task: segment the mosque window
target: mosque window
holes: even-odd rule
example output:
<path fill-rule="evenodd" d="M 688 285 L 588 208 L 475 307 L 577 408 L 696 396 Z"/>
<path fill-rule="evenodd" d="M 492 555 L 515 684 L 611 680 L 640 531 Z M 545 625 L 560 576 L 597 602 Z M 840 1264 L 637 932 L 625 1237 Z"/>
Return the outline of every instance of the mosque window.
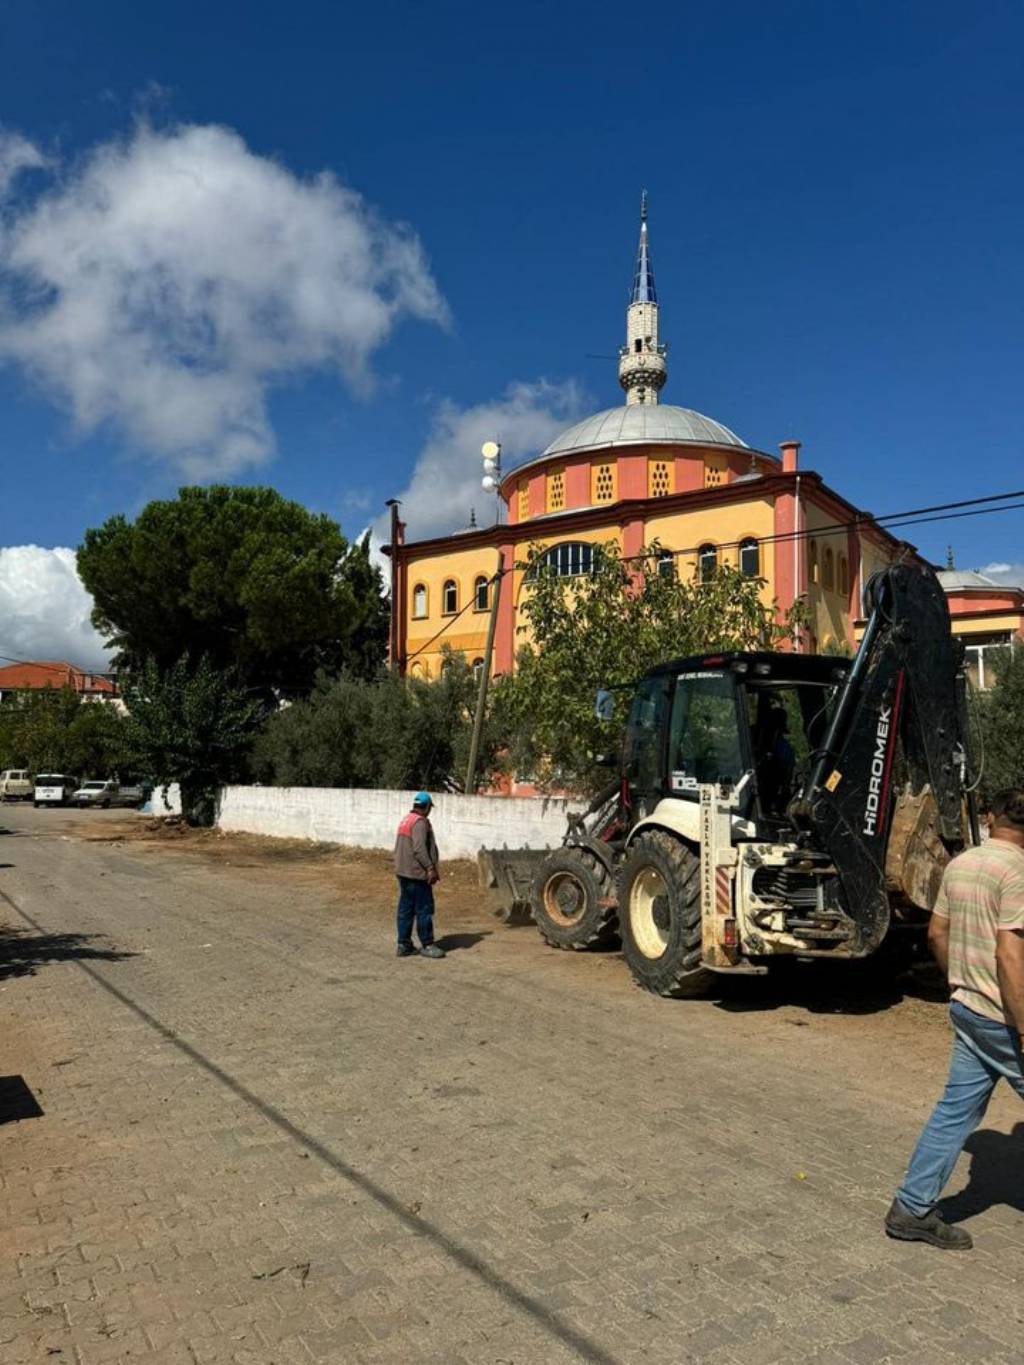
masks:
<path fill-rule="evenodd" d="M 410 676 L 413 678 L 422 678 L 424 673 L 424 666 L 420 661 L 416 660 L 410 665 Z"/>
<path fill-rule="evenodd" d="M 848 560 L 845 555 L 840 555 L 838 562 L 838 590 L 842 596 L 848 597 L 850 590 L 850 581 Z"/>
<path fill-rule="evenodd" d="M 424 584 L 417 584 L 413 590 L 413 605 L 412 614 L 413 618 L 423 618 L 427 616 L 428 612 L 428 606 L 427 589 Z"/>
<path fill-rule="evenodd" d="M 615 501 L 616 482 L 615 477 L 615 466 L 611 464 L 594 464 L 592 468 L 592 475 L 591 502 L 595 504 Z"/>
<path fill-rule="evenodd" d="M 640 338 L 636 338 L 634 342 L 634 351 L 637 353 L 641 353 L 642 349 L 642 341 Z"/>
<path fill-rule="evenodd" d="M 659 576 L 668 579 L 674 579 L 676 576 L 675 554 L 670 550 L 663 549 L 658 552 L 656 563 L 657 572 Z"/>
<path fill-rule="evenodd" d="M 809 583 L 813 586 L 817 586 L 820 580 L 818 555 L 816 542 L 813 539 L 808 542 L 808 573 Z"/>
<path fill-rule="evenodd" d="M 449 579 L 444 582 L 442 593 L 442 615 L 454 615 L 458 609 L 458 592 L 457 585 L 454 579 Z"/>
<path fill-rule="evenodd" d="M 672 492 L 672 479 L 673 467 L 668 461 L 652 460 L 648 462 L 648 496 L 653 498 L 667 496 Z"/>
<path fill-rule="evenodd" d="M 486 577 L 481 575 L 475 579 L 474 588 L 474 610 L 480 612 L 487 611 L 489 606 L 489 598 L 488 581 Z"/>
<path fill-rule="evenodd" d="M 552 547 L 542 554 L 537 563 L 538 569 L 560 577 L 590 575 L 595 569 L 599 552 L 593 545 L 583 542 L 566 542 Z"/>
<path fill-rule="evenodd" d="M 547 478 L 546 493 L 546 511 L 553 512 L 564 510 L 565 506 L 565 478 L 564 469 L 550 472 Z"/>
<path fill-rule="evenodd" d="M 824 589 L 831 591 L 834 590 L 835 585 L 834 564 L 834 555 L 831 547 L 826 546 L 823 553 L 822 562 L 822 581 Z"/>
<path fill-rule="evenodd" d="M 473 669 L 474 676 L 478 681 L 483 672 L 484 662 L 482 657 L 478 657 L 473 660 L 472 668 Z"/>
<path fill-rule="evenodd" d="M 518 495 L 518 520 L 521 522 L 528 520 L 529 516 L 529 484 L 525 479 L 519 486 Z"/>
<path fill-rule="evenodd" d="M 705 468 L 704 487 L 718 487 L 724 482 L 725 474 L 724 464 L 716 461 L 713 457 L 709 456 L 705 458 Z"/>
<path fill-rule="evenodd" d="M 759 543 L 755 538 L 749 537 L 741 541 L 739 547 L 739 567 L 742 574 L 748 577 L 760 577 L 760 560 Z"/>
<path fill-rule="evenodd" d="M 717 570 L 718 558 L 717 548 L 712 544 L 708 543 L 701 546 L 698 551 L 698 575 L 700 583 L 709 583 L 714 577 Z"/>

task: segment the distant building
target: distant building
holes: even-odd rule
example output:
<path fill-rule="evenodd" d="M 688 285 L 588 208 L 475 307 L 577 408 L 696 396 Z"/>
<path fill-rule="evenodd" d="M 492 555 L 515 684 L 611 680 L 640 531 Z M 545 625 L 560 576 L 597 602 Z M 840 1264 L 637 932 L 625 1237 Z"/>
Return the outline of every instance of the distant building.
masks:
<path fill-rule="evenodd" d="M 724 562 L 765 581 L 764 597 L 785 613 L 799 597 L 808 600 L 812 624 L 794 645 L 808 653 L 854 649 L 863 585 L 875 570 L 914 550 L 862 514 L 813 471 L 798 466 L 799 441 L 780 442 L 781 457 L 751 448 L 727 426 L 692 410 L 659 402 L 667 377 L 667 352 L 660 340 L 659 316 L 644 200 L 635 272 L 626 313 L 626 337 L 617 364 L 625 404 L 588 417 L 560 433 L 540 455 L 503 476 L 499 489 L 499 524 L 426 540 L 407 540 L 400 520 L 388 552 L 394 563 L 390 651 L 401 673 L 436 678 L 444 644 L 463 653 L 473 666 L 483 662 L 490 601 L 488 582 L 499 566 L 505 571 L 499 599 L 493 669 L 497 674 L 512 671 L 521 623 L 522 567 L 532 546 L 541 546 L 549 569 L 566 578 L 590 572 L 598 546 L 613 541 L 625 558 L 658 541 L 663 557 L 646 571 L 673 571 L 685 578 L 710 576 Z"/>
<path fill-rule="evenodd" d="M 994 665 L 1000 656 L 1024 642 L 1024 587 L 1000 584 L 976 571 L 955 569 L 950 552 L 947 568 L 939 572 L 950 610 L 953 632 L 965 641 L 968 673 L 974 686 L 981 690 L 991 687 L 995 679 Z"/>
<path fill-rule="evenodd" d="M 101 674 L 84 671 L 67 662 L 53 662 L 36 661 L 15 663 L 0 668 L 0 704 L 17 694 L 42 690 L 69 688 L 79 694 L 84 702 L 110 702 L 122 705 L 118 688 L 111 679 Z"/>

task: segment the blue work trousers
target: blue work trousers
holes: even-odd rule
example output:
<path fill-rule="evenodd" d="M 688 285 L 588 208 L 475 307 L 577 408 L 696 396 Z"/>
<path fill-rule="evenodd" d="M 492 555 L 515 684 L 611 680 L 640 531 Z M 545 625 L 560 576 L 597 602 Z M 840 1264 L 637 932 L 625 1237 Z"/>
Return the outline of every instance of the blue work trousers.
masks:
<path fill-rule="evenodd" d="M 919 1138 L 897 1198 L 908 1211 L 922 1218 L 933 1209 L 951 1174 L 965 1143 L 984 1115 L 998 1080 L 1003 1079 L 1024 1099 L 1024 1075 L 1021 1051 L 1015 1030 L 1003 1022 L 992 1021 L 955 1000 L 949 1009 L 955 1037 L 947 1086 Z"/>
<path fill-rule="evenodd" d="M 433 924 L 434 902 L 432 885 L 425 880 L 410 877 L 398 876 L 400 890 L 397 911 L 397 936 L 399 945 L 411 945 L 414 921 L 421 947 L 427 947 L 434 942 Z"/>

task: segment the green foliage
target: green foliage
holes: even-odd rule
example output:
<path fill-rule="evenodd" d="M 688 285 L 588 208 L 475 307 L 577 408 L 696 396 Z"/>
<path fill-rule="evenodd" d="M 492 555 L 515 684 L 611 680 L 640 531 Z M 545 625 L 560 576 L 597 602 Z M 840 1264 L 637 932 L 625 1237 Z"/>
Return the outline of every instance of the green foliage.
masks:
<path fill-rule="evenodd" d="M 653 665 L 675 657 L 726 649 L 773 649 L 806 619 L 802 603 L 780 624 L 775 605 L 762 601 L 763 580 L 746 577 L 730 566 L 720 566 L 709 583 L 688 582 L 655 571 L 660 548 L 656 542 L 643 551 L 650 572 L 639 574 L 636 562 L 624 563 L 614 542 L 603 547 L 593 574 L 567 580 L 537 568 L 541 547 L 531 548 L 522 606 L 528 640 L 519 651 L 515 674 L 501 680 L 494 699 L 495 723 L 508 738 L 511 761 L 520 776 L 532 775 L 541 787 L 588 791 L 606 784 L 607 772 L 595 766 L 594 755 L 617 749 L 631 684 Z M 624 688 L 617 715 L 610 723 L 594 718 L 594 699 L 597 688 Z"/>
<path fill-rule="evenodd" d="M 1024 648 L 1018 647 L 1007 652 L 996 664 L 997 681 L 989 692 L 978 694 L 975 699 L 976 712 L 984 748 L 984 767 L 981 789 L 982 805 L 998 791 L 1011 786 L 1024 786 Z"/>
<path fill-rule="evenodd" d="M 183 813 L 190 824 L 212 824 L 217 787 L 244 777 L 252 741 L 265 712 L 263 704 L 205 656 L 194 666 L 187 654 L 164 670 L 150 659 L 126 690 L 129 742 L 144 770 L 159 784 L 180 783 Z"/>
<path fill-rule="evenodd" d="M 370 682 L 347 674 L 336 679 L 320 678 L 311 696 L 273 714 L 256 742 L 252 765 L 257 780 L 278 785 L 408 789 L 420 788 L 457 789 L 465 772 L 477 685 L 472 672 L 462 656 L 449 653 L 441 677 L 434 681 L 401 678 L 385 673 Z M 491 731 L 484 738 L 485 761 L 495 745 Z"/>
<path fill-rule="evenodd" d="M 83 779 L 127 775 L 133 770 L 125 720 L 114 707 L 104 703 L 86 703 L 70 688 L 46 688 L 18 695 L 6 701 L 0 709 L 0 767 L 26 767 L 34 774 L 49 771 L 79 776 Z"/>
<path fill-rule="evenodd" d="M 333 519 L 312 513 L 268 488 L 220 487 L 181 489 L 176 500 L 151 502 L 132 523 L 119 514 L 86 534 L 78 553 L 78 570 L 95 603 L 93 622 L 114 644 L 118 669 L 129 674 L 140 673 L 150 658 L 165 672 L 187 654 L 194 660 L 206 657 L 215 669 L 233 670 L 240 685 L 261 689 L 265 695 L 306 696 L 320 670 L 346 669 L 370 677 L 383 661 L 387 635 L 387 607 L 379 571 L 370 561 L 367 541 L 350 547 Z"/>

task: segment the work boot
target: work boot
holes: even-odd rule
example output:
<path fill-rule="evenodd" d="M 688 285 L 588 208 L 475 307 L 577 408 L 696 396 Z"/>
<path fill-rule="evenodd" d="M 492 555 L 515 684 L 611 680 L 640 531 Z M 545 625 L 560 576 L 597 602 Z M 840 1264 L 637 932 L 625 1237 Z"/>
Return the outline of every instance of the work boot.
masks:
<path fill-rule="evenodd" d="M 425 946 L 420 949 L 420 955 L 432 959 L 443 959 L 446 955 L 444 951 L 435 942 Z"/>
<path fill-rule="evenodd" d="M 396 956 L 400 958 L 416 955 L 416 949 L 412 943 L 398 943 Z"/>
<path fill-rule="evenodd" d="M 888 1236 L 899 1240 L 920 1241 L 944 1250 L 969 1250 L 974 1245 L 971 1236 L 963 1229 L 946 1223 L 936 1209 L 921 1218 L 903 1207 L 898 1200 L 894 1200 L 885 1218 L 885 1230 Z"/>

